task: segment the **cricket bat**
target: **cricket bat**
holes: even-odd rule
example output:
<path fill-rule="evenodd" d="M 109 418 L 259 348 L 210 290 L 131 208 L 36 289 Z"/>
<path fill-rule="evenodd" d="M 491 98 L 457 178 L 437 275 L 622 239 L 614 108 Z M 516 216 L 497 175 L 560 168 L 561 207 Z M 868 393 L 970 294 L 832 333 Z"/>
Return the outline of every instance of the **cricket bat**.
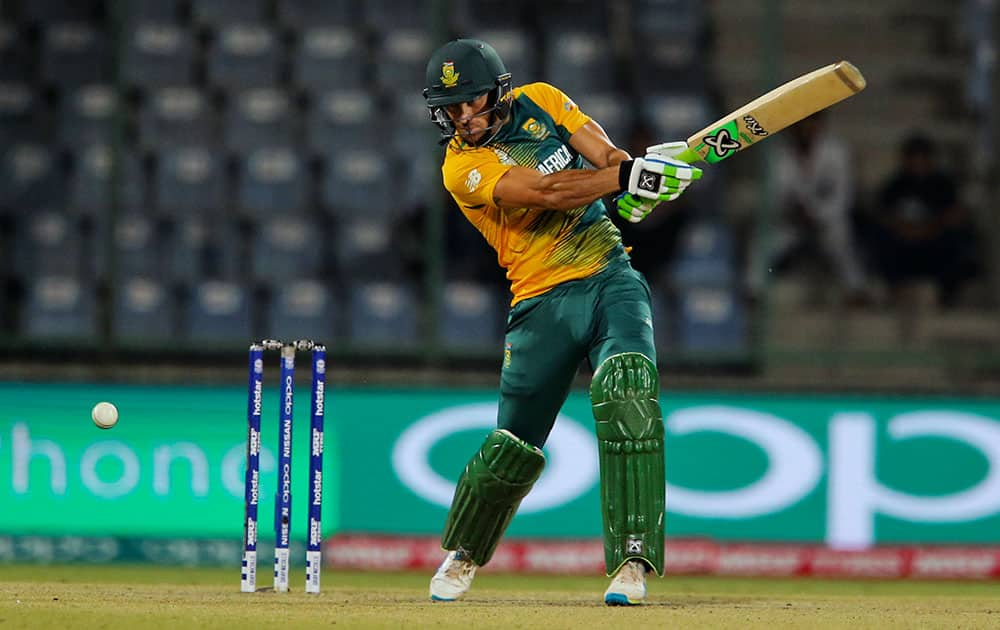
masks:
<path fill-rule="evenodd" d="M 775 133 L 811 115 L 859 92 L 865 88 L 866 80 L 858 69 L 848 61 L 840 61 L 801 76 L 770 91 L 690 136 L 686 142 L 688 148 L 674 158 L 690 163 L 702 161 L 712 164 L 724 160 Z"/>

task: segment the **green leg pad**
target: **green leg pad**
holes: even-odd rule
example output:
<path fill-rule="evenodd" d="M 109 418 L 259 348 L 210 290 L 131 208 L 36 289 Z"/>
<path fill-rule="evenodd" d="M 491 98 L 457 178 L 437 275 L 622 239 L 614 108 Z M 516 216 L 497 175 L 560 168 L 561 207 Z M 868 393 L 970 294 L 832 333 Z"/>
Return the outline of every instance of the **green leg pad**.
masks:
<path fill-rule="evenodd" d="M 528 493 L 544 468 L 545 459 L 541 450 L 527 443 L 505 430 L 495 430 L 488 435 L 483 445 L 466 467 L 458 483 L 442 537 L 442 548 L 449 550 L 463 549 L 478 566 L 484 566 L 491 558 L 502 536 L 513 517 L 521 501 Z"/>
<path fill-rule="evenodd" d="M 645 561 L 658 575 L 663 575 L 665 490 L 664 431 L 658 399 L 658 375 L 655 365 L 642 353 L 621 353 L 607 358 L 595 372 L 590 389 L 597 434 L 601 476 L 601 502 L 603 515 L 606 567 L 608 575 L 613 575 L 628 560 L 637 559 Z"/>

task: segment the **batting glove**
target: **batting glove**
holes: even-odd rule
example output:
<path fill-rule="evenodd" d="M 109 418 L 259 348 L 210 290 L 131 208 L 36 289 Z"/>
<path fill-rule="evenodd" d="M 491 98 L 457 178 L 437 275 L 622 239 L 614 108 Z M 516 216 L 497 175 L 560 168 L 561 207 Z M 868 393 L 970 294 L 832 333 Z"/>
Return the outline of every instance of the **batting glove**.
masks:
<path fill-rule="evenodd" d="M 641 221 L 657 206 L 659 202 L 635 196 L 627 192 L 621 192 L 614 200 L 616 204 L 618 213 L 621 217 L 632 223 L 637 223 Z"/>
<path fill-rule="evenodd" d="M 619 182 L 623 192 L 654 201 L 670 201 L 679 197 L 692 181 L 699 179 L 702 175 L 701 169 L 657 152 L 648 152 L 645 157 L 622 162 L 619 171 Z"/>

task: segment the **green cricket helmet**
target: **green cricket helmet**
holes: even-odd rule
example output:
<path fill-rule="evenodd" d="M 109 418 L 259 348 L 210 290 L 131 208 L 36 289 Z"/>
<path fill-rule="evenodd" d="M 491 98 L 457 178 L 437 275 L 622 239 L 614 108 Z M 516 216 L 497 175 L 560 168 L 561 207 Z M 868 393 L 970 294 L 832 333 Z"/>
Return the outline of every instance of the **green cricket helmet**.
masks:
<path fill-rule="evenodd" d="M 511 76 L 494 48 L 484 41 L 473 39 L 459 39 L 449 42 L 436 50 L 431 56 L 427 66 L 423 93 L 429 109 L 431 120 L 442 132 L 442 145 L 455 137 L 456 131 L 453 121 L 444 109 L 447 105 L 474 100 L 484 94 L 490 94 L 486 107 L 480 115 L 494 114 L 483 138 L 477 144 L 485 144 L 493 138 L 506 121 L 510 111 Z"/>

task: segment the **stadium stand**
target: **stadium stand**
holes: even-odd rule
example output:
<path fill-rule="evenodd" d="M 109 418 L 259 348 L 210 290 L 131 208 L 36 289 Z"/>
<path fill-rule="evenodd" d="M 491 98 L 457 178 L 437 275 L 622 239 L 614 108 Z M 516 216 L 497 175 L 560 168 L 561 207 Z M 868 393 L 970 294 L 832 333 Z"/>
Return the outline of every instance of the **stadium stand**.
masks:
<path fill-rule="evenodd" d="M 417 344 L 419 310 L 415 289 L 405 284 L 385 282 L 361 283 L 351 287 L 349 301 L 349 328 L 352 342 L 361 346 L 369 346 L 391 348 L 411 347 Z"/>

